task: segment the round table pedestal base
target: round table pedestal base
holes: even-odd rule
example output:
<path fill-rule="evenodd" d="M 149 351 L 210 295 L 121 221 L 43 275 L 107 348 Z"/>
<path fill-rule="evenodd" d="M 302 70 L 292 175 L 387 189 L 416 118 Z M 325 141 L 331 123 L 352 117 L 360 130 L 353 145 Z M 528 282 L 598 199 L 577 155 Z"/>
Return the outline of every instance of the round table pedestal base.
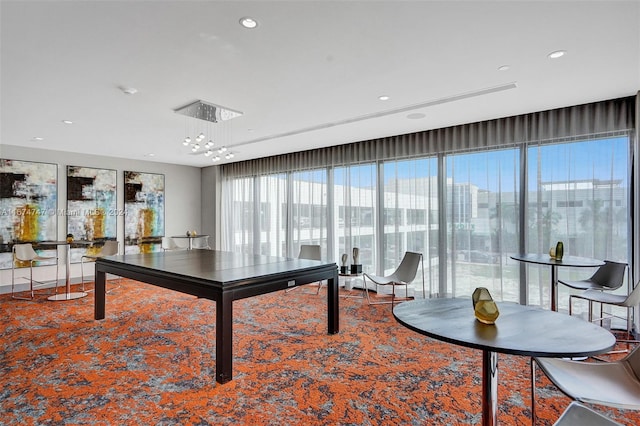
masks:
<path fill-rule="evenodd" d="M 86 292 L 70 292 L 72 293 L 68 293 L 58 294 L 48 297 L 48 300 L 53 301 L 61 301 L 78 299 L 84 297 L 88 295 Z"/>

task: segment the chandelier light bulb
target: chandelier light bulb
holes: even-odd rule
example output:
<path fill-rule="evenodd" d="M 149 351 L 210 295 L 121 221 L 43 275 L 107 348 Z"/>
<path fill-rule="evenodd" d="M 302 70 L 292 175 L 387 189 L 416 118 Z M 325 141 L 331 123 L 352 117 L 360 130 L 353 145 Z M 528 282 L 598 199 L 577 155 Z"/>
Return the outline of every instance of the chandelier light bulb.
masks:
<path fill-rule="evenodd" d="M 183 145 L 187 146 L 188 145 L 191 143 L 191 139 L 188 135 L 187 138 L 186 136 L 183 142 Z"/>
<path fill-rule="evenodd" d="M 196 141 L 198 142 L 202 141 L 205 137 L 205 136 L 202 132 L 196 137 Z"/>
<path fill-rule="evenodd" d="M 209 150 L 208 150 L 203 154 L 207 157 L 211 156 L 213 153 L 213 151 Z"/>
<path fill-rule="evenodd" d="M 205 145 L 206 148 L 208 149 L 212 147 L 213 147 L 214 144 L 212 140 L 209 140 Z"/>
<path fill-rule="evenodd" d="M 213 157 L 212 161 L 215 162 L 219 161 L 220 159 L 220 157 L 216 155 L 217 156 Z"/>
<path fill-rule="evenodd" d="M 200 147 L 200 145 L 196 143 L 196 144 L 193 145 L 192 150 L 194 152 L 196 152 Z"/>
<path fill-rule="evenodd" d="M 229 152 L 226 156 L 227 159 L 230 159 L 234 157 L 234 154 L 231 152 Z"/>

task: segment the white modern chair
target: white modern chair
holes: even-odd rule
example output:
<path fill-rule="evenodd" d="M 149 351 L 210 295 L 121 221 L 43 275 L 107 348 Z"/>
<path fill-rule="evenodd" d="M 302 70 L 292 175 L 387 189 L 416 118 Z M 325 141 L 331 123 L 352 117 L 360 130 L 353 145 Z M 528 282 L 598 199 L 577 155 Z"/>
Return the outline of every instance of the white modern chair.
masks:
<path fill-rule="evenodd" d="M 628 295 L 622 295 L 614 294 L 597 290 L 588 290 L 580 294 L 570 295 L 569 302 L 569 314 L 572 315 L 573 298 L 582 299 L 588 301 L 588 319 L 592 322 L 600 322 L 602 324 L 605 319 L 614 317 L 624 319 L 626 319 L 626 330 L 629 341 L 638 342 L 632 338 L 633 318 L 634 308 L 640 305 L 640 280 Z M 605 314 L 603 310 L 603 305 L 611 305 L 626 308 L 627 312 L 626 318 L 622 318 L 612 314 Z M 593 303 L 600 303 L 600 317 L 593 320 Z"/>
<path fill-rule="evenodd" d="M 574 401 L 568 407 L 563 413 L 559 419 L 555 422 L 553 426 L 622 426 L 621 424 L 608 418 L 602 414 Z"/>
<path fill-rule="evenodd" d="M 119 243 L 115 240 L 107 240 L 98 252 L 94 254 L 86 254 L 81 257 L 81 265 L 82 287 L 82 291 L 85 292 L 84 282 L 85 284 L 84 271 L 84 265 L 85 261 L 90 262 L 94 262 L 98 259 L 104 257 L 118 254 L 119 250 Z"/>
<path fill-rule="evenodd" d="M 299 254 L 297 259 L 321 260 L 321 245 L 301 245 Z M 316 294 L 319 294 L 321 286 L 322 286 L 322 282 L 318 282 L 318 289 Z M 289 292 L 300 287 L 293 287 L 284 291 Z"/>
<path fill-rule="evenodd" d="M 627 267 L 627 263 L 622 263 L 605 260 L 605 264 L 599 268 L 590 278 L 576 281 L 558 280 L 559 283 L 572 288 L 582 290 L 589 290 L 612 291 L 622 286 L 624 281 L 625 272 Z"/>
<path fill-rule="evenodd" d="M 418 267 L 422 260 L 422 253 L 411 252 L 407 251 L 404 256 L 400 264 L 392 274 L 382 277 L 366 273 L 363 274 L 365 291 L 369 305 L 386 304 L 395 304 L 396 302 L 408 300 L 408 285 L 416 278 Z M 369 294 L 369 288 L 366 282 L 366 278 L 373 282 L 375 287 L 375 291 L 378 292 L 378 286 L 392 286 L 392 294 L 391 300 L 377 301 L 372 301 Z M 397 286 L 405 286 L 405 297 L 397 298 L 395 290 Z M 423 269 L 423 275 L 422 279 L 423 291 L 423 295 L 425 295 L 424 268 Z"/>
<path fill-rule="evenodd" d="M 199 236 L 201 237 L 193 238 L 192 243 L 192 248 L 195 249 L 206 249 L 211 250 L 211 248 L 209 244 L 209 237 L 207 236 Z"/>
<path fill-rule="evenodd" d="M 184 250 L 187 248 L 183 247 L 177 244 L 173 238 L 165 236 L 166 237 L 162 237 L 161 248 L 162 246 L 163 251 Z"/>
<path fill-rule="evenodd" d="M 628 410 L 640 410 L 640 345 L 622 359 L 617 361 L 605 362 L 577 361 L 559 358 L 531 358 L 531 401 L 532 421 L 535 425 L 535 396 L 536 368 L 537 364 L 554 385 L 561 391 L 573 400 L 588 404 L 593 404 Z"/>
<path fill-rule="evenodd" d="M 26 300 L 31 300 L 35 298 L 34 289 L 34 282 L 43 285 L 47 283 L 34 280 L 33 277 L 33 267 L 35 262 L 46 261 L 56 259 L 56 265 L 55 293 L 47 293 L 50 294 L 57 294 L 58 284 L 58 265 L 57 256 L 40 256 L 33 248 L 32 243 L 26 243 L 22 244 L 15 244 L 12 249 L 13 258 L 12 261 L 12 287 L 11 296 L 13 299 Z M 16 262 L 28 262 L 30 270 L 29 283 L 30 281 L 30 297 L 16 296 L 15 293 L 15 270 Z"/>

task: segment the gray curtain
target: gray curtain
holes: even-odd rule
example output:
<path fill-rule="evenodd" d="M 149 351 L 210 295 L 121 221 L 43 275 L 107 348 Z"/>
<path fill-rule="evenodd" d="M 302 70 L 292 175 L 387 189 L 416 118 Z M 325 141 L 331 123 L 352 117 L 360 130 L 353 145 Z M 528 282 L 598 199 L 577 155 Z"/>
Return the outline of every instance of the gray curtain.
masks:
<path fill-rule="evenodd" d="M 634 96 L 581 105 L 450 127 L 370 140 L 330 147 L 228 164 L 220 166 L 222 174 L 225 178 L 259 175 L 277 172 L 299 170 L 330 166 L 340 166 L 380 160 L 407 158 L 444 153 L 461 152 L 525 143 L 533 141 L 540 143 L 549 140 L 573 139 L 585 135 L 591 136 L 632 129 L 636 127 L 634 114 L 636 97 Z"/>

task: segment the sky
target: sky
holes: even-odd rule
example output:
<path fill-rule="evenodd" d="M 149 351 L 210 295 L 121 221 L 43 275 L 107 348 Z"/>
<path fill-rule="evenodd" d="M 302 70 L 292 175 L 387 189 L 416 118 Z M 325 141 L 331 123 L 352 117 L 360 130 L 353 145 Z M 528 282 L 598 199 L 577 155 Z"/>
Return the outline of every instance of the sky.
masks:
<path fill-rule="evenodd" d="M 528 150 L 528 172 L 529 190 L 537 190 L 538 161 L 540 165 L 541 182 L 557 182 L 598 179 L 603 180 L 621 180 L 621 186 L 628 186 L 629 139 L 626 135 L 601 139 L 530 146 Z M 481 189 L 495 192 L 499 190 L 510 192 L 519 188 L 519 149 L 513 148 L 500 150 L 491 150 L 469 153 L 447 155 L 445 162 L 448 178 L 452 178 L 455 183 L 472 183 Z M 437 176 L 437 161 L 435 157 L 424 158 L 384 163 L 385 182 L 396 179 L 412 179 Z M 376 166 L 370 163 L 348 167 L 349 184 L 356 187 L 369 188 L 376 186 Z M 296 179 L 321 183 L 327 182 L 326 169 L 296 173 Z M 344 185 L 347 181 L 347 167 L 336 167 L 334 173 L 334 185 Z"/>

